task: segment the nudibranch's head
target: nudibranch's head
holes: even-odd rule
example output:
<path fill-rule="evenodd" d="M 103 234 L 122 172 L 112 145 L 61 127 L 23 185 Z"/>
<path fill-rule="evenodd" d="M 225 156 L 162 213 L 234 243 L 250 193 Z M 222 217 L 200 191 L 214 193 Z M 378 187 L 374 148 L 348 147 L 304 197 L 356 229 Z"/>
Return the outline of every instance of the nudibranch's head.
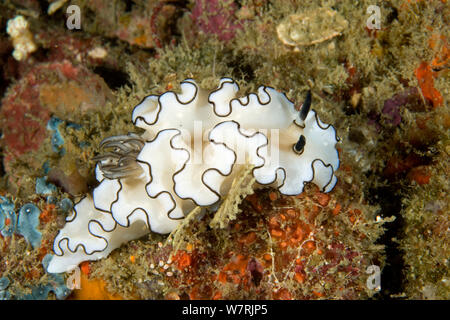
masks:
<path fill-rule="evenodd" d="M 303 124 L 306 119 L 310 109 L 311 105 L 311 91 L 308 91 L 307 96 L 300 110 L 299 115 L 299 119 Z M 306 139 L 304 135 L 302 134 L 301 134 L 298 140 L 293 146 L 293 148 L 294 152 L 300 155 L 302 153 L 306 143 Z"/>
<path fill-rule="evenodd" d="M 266 160 L 263 166 L 257 167 L 254 171 L 255 179 L 261 184 L 277 186 L 280 192 L 287 195 L 296 195 L 302 192 L 305 184 L 311 182 L 315 184 L 324 192 L 330 192 L 338 181 L 334 174 L 339 166 L 339 157 L 335 146 L 339 139 L 333 126 L 323 124 L 315 111 L 311 109 L 312 99 L 311 92 L 308 91 L 306 98 L 291 125 L 279 130 L 279 137 L 270 136 L 272 143 L 277 137 L 277 144 L 271 148 L 271 155 L 267 155 L 267 149 L 262 149 L 262 157 Z"/>

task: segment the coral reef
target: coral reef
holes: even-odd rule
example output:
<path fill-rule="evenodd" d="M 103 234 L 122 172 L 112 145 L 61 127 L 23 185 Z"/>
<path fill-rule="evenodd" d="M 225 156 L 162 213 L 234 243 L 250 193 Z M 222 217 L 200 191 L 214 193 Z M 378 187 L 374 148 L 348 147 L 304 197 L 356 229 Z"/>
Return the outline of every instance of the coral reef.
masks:
<path fill-rule="evenodd" d="M 448 187 L 450 119 L 448 113 L 449 91 L 448 2 L 441 0 L 357 1 L 302 1 L 266 0 L 214 1 L 192 0 L 77 1 L 82 14 L 80 31 L 66 29 L 68 1 L 7 1 L 0 2 L 0 131 L 0 299 L 338 299 L 449 299 Z M 101 139 L 137 131 L 129 117 L 133 109 L 147 94 L 160 95 L 167 91 L 181 92 L 180 81 L 194 78 L 202 89 L 215 90 L 223 77 L 234 78 L 239 85 L 239 96 L 247 95 L 263 84 L 276 89 L 300 106 L 310 90 L 315 109 L 324 123 L 332 123 L 341 141 L 337 144 L 340 162 L 337 184 L 330 193 L 323 193 L 310 183 L 299 196 L 287 196 L 272 188 L 254 189 L 249 167 L 242 169 L 221 207 L 192 211 L 171 235 L 150 234 L 117 248 L 106 259 L 80 264 L 80 289 L 66 285 L 76 274 L 49 274 L 45 270 L 55 237 L 71 213 L 72 205 L 96 188 L 95 169 Z M 18 43 L 7 32 L 7 23 L 22 15 L 28 22 L 27 42 L 33 40 L 36 50 L 19 61 L 13 55 Z M 369 270 L 381 269 L 381 287 L 368 286 Z M 380 7 L 379 30 L 367 23 L 375 18 L 366 10 L 373 5 Z M 331 22 L 324 27 L 322 16 L 328 12 Z"/>

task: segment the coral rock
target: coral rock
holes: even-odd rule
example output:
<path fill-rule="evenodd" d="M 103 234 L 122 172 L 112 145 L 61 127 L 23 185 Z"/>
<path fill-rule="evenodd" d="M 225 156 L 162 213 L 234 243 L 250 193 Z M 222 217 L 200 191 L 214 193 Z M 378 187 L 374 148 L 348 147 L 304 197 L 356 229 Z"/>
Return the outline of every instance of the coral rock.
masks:
<path fill-rule="evenodd" d="M 282 22 L 277 27 L 277 33 L 280 40 L 286 45 L 295 47 L 312 45 L 323 42 L 337 36 L 341 35 L 348 25 L 348 21 L 337 12 L 328 8 L 319 8 L 314 10 L 290 15 Z"/>

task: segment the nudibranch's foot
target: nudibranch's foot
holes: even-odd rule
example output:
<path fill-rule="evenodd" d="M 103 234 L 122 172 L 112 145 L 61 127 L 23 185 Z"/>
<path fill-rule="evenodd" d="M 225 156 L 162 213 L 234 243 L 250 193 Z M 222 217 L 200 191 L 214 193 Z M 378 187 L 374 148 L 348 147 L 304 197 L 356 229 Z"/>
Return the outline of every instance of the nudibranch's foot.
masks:
<path fill-rule="evenodd" d="M 107 257 L 114 249 L 118 248 L 123 244 L 129 241 L 142 237 L 149 232 L 145 222 L 141 221 L 132 224 L 129 228 L 118 226 L 112 231 L 111 231 L 109 236 L 105 236 L 105 241 L 107 241 L 107 245 L 103 251 L 99 251 L 87 254 L 84 248 L 86 247 L 79 246 L 74 253 L 68 246 L 70 240 L 64 239 L 58 245 L 62 251 L 63 255 L 54 255 L 50 261 L 46 272 L 53 273 L 69 272 L 76 268 L 82 261 L 95 261 Z M 89 246 L 89 244 L 86 240 L 85 246 Z"/>
<path fill-rule="evenodd" d="M 72 216 L 68 218 L 65 227 L 59 233 L 55 239 L 54 244 L 54 251 L 55 255 L 50 262 L 47 268 L 48 273 L 58 273 L 70 271 L 77 267 L 79 263 L 88 260 L 97 260 L 108 256 L 110 252 L 119 247 L 130 240 L 137 239 L 147 234 L 150 230 L 148 226 L 148 217 L 145 211 L 141 210 L 135 210 L 126 216 L 128 226 L 123 226 L 116 222 L 110 213 L 101 211 L 95 208 L 93 200 L 90 196 L 84 198 L 74 207 Z M 173 225 L 168 224 L 171 229 L 175 228 L 178 223 L 177 220 L 168 219 Z M 163 222 L 167 225 L 166 221 Z"/>

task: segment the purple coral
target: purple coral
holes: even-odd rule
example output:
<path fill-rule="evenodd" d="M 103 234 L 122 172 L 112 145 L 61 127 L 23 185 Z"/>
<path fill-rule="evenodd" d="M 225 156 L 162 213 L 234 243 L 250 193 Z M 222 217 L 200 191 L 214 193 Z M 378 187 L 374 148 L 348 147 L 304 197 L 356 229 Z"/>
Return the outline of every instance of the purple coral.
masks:
<path fill-rule="evenodd" d="M 386 122 L 394 126 L 398 126 L 401 122 L 402 118 L 400 112 L 400 107 L 405 105 L 415 99 L 419 94 L 417 87 L 411 87 L 404 90 L 404 91 L 394 95 L 393 97 L 385 101 L 384 106 L 382 112 L 386 117 Z"/>
<path fill-rule="evenodd" d="M 236 21 L 235 13 L 237 9 L 236 4 L 232 1 L 227 1 L 209 0 L 197 0 L 193 9 L 192 10 L 192 16 L 193 20 L 198 26 L 200 30 L 207 34 L 216 34 L 221 41 L 228 41 L 234 38 L 236 31 L 242 27 L 240 23 Z"/>

